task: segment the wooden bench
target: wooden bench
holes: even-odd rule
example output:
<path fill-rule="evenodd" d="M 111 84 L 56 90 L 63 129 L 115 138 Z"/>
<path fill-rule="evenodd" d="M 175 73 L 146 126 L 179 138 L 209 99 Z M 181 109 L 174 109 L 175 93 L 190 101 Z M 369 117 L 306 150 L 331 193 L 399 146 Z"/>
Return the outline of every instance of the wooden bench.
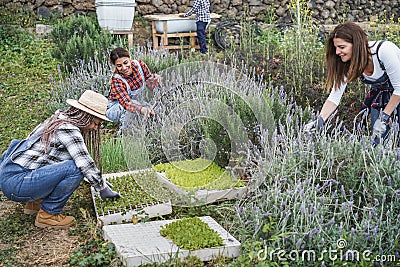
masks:
<path fill-rule="evenodd" d="M 195 32 L 186 32 L 172 33 L 168 33 L 167 20 L 163 21 L 163 33 L 158 33 L 156 30 L 156 21 L 152 21 L 152 32 L 153 48 L 157 50 L 161 48 L 168 49 L 192 48 L 199 49 L 199 45 L 196 45 L 196 41 L 197 33 Z M 169 44 L 169 38 L 189 38 L 189 44 L 187 45 L 181 45 Z"/>
<path fill-rule="evenodd" d="M 195 14 L 189 17 L 180 17 L 179 14 L 163 14 L 159 15 L 147 15 L 143 17 L 152 22 L 152 32 L 153 48 L 156 49 L 164 48 L 165 49 L 173 49 L 190 48 L 199 49 L 199 45 L 196 43 L 197 35 L 195 28 L 190 32 L 172 32 L 168 30 L 168 21 L 172 21 L 181 20 L 183 24 L 184 21 L 191 20 L 195 22 L 196 18 Z M 175 45 L 177 44 L 170 44 L 170 38 L 189 38 L 189 43 L 187 44 Z M 220 18 L 220 15 L 214 14 L 216 13 L 211 13 L 211 19 Z M 159 23 L 162 23 L 162 31 L 161 28 Z M 157 28 L 157 23 L 158 25 L 158 31 Z"/>

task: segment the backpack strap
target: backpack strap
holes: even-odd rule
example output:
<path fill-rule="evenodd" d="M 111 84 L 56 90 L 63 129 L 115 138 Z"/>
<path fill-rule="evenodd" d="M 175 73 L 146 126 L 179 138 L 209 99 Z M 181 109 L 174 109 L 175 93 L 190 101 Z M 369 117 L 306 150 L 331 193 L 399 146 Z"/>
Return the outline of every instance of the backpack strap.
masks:
<path fill-rule="evenodd" d="M 133 61 L 137 66 L 140 74 L 143 81 L 143 85 L 142 88 L 144 88 L 146 84 L 146 82 L 143 70 L 139 62 L 140 61 L 134 60 Z"/>
<path fill-rule="evenodd" d="M 33 132 L 35 132 L 29 136 L 25 139 L 21 140 L 17 139 L 13 139 L 10 144 L 6 151 L 4 151 L 0 159 L 0 168 L 2 168 L 9 158 L 13 159 L 16 156 L 25 150 L 26 148 L 30 149 L 29 148 L 40 139 L 44 128 L 44 124 L 41 124 L 43 125 L 39 125 Z M 22 144 L 26 143 L 26 145 L 25 149 L 21 150 L 20 148 L 24 148 Z"/>
<path fill-rule="evenodd" d="M 127 87 L 128 93 L 131 89 L 128 83 L 120 74 L 117 73 L 112 76 L 119 79 L 120 79 L 124 82 Z"/>
<path fill-rule="evenodd" d="M 381 47 L 382 43 L 386 41 L 384 40 L 382 40 L 378 43 L 376 51 L 377 58 L 381 68 L 385 73 L 386 71 L 386 70 L 382 61 L 380 60 L 378 52 L 380 47 Z"/>

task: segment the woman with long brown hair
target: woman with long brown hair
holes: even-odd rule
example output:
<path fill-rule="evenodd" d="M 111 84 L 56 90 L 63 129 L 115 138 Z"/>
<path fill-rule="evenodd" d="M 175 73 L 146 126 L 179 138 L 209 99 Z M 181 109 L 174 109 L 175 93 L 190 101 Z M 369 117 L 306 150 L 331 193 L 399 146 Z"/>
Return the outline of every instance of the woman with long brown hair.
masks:
<path fill-rule="evenodd" d="M 389 126 L 394 114 L 397 113 L 398 120 L 394 123 L 400 123 L 400 109 L 399 105 L 400 99 L 400 49 L 393 43 L 389 41 L 369 41 L 366 34 L 359 25 L 352 22 L 346 22 L 335 27 L 329 36 L 326 45 L 327 77 L 327 89 L 332 91 L 321 109 L 319 117 L 305 126 L 304 131 L 322 130 L 325 123 L 338 106 L 346 87 L 347 83 L 352 82 L 359 78 L 366 84 L 370 84 L 371 88 L 366 97 L 363 105 L 370 110 L 372 130 L 373 134 L 372 138 L 373 144 L 377 144 L 383 141 L 386 137 L 389 130 Z"/>

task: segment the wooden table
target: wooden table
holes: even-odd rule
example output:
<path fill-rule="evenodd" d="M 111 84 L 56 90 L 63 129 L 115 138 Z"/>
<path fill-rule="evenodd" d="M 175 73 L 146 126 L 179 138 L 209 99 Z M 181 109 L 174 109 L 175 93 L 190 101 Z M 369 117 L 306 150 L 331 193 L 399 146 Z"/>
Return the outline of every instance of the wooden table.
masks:
<path fill-rule="evenodd" d="M 182 20 L 182 22 L 185 20 L 196 20 L 196 14 L 189 17 L 180 17 L 179 14 L 165 14 L 161 15 L 147 15 L 143 17 L 152 22 L 152 33 L 153 45 L 154 49 L 161 49 L 159 48 L 171 49 L 192 48 L 199 49 L 199 47 L 196 43 L 196 39 L 197 35 L 196 31 L 190 32 L 183 32 L 169 33 L 168 30 L 168 24 L 167 24 L 169 20 Z M 185 38 L 189 36 L 189 45 L 169 45 L 169 38 Z M 156 27 L 156 23 L 161 21 L 163 25 L 163 32 L 157 32 Z M 220 15 L 211 12 L 211 19 L 220 18 Z M 161 44 L 159 44 L 159 37 L 160 41 Z"/>

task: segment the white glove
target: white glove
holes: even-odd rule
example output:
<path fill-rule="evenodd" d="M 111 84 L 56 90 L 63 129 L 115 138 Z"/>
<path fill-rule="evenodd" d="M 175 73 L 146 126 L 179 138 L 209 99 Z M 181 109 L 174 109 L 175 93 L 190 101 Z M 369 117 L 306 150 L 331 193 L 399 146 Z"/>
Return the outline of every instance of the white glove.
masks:
<path fill-rule="evenodd" d="M 375 145 L 379 145 L 377 144 L 382 143 L 380 141 L 387 129 L 387 123 L 390 117 L 390 115 L 389 115 L 384 112 L 383 111 L 381 117 L 377 120 L 376 121 L 373 126 L 372 140 L 372 144 Z"/>
<path fill-rule="evenodd" d="M 316 131 L 321 132 L 323 129 L 325 125 L 325 122 L 321 116 L 320 115 L 317 119 L 306 124 L 303 129 L 305 133 L 312 133 Z"/>

